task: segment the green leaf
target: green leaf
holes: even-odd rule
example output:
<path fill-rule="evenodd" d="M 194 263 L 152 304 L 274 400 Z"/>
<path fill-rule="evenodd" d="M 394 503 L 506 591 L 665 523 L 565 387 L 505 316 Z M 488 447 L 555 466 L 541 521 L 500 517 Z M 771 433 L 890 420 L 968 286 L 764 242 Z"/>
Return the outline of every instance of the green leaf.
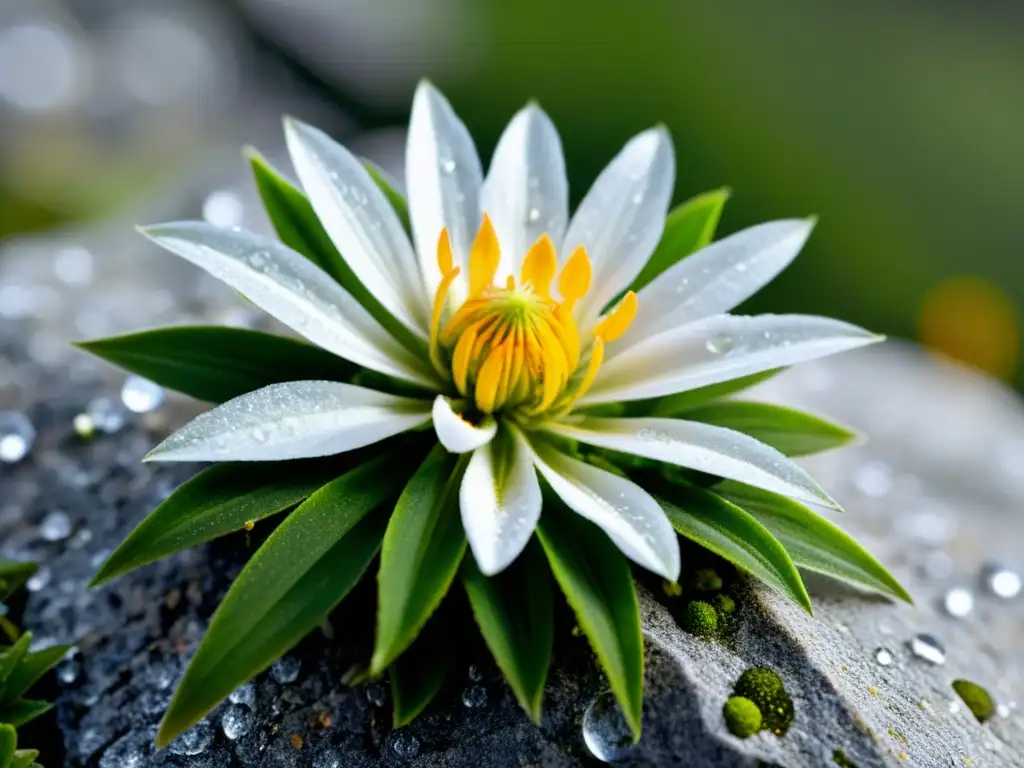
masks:
<path fill-rule="evenodd" d="M 160 726 L 156 744 L 161 748 L 197 722 L 240 684 L 262 671 L 316 627 L 358 582 L 380 547 L 387 521 L 386 508 L 369 515 L 387 499 L 402 465 L 401 457 L 391 453 L 368 462 L 318 490 L 282 522 L 239 574 L 213 617 L 208 630 Z"/>
<path fill-rule="evenodd" d="M 35 765 L 35 761 L 39 754 L 39 750 L 18 750 L 13 753 L 13 758 L 10 763 L 9 768 L 30 768 Z M 2 758 L 0 758 L 0 764 L 2 764 Z M 1 753 L 3 748 L 0 748 Z"/>
<path fill-rule="evenodd" d="M 162 328 L 112 337 L 79 342 L 77 346 L 128 371 L 138 374 L 162 386 L 208 402 L 219 403 L 274 383 L 301 379 L 347 381 L 358 371 L 358 367 L 315 346 L 288 338 L 244 329 L 206 326 L 183 326 Z"/>
<path fill-rule="evenodd" d="M 543 693 L 550 665 L 554 638 L 552 589 L 548 569 L 539 546 L 533 540 L 515 562 L 500 574 L 489 578 L 482 573 L 472 557 L 466 558 L 462 570 L 462 581 L 468 595 L 475 619 L 491 652 L 522 707 L 536 724 L 540 724 Z"/>
<path fill-rule="evenodd" d="M 38 569 L 38 563 L 23 561 L 0 561 L 0 602 L 4 601 L 21 588 Z"/>
<path fill-rule="evenodd" d="M 397 189 L 394 180 L 381 168 L 370 160 L 363 159 L 363 164 L 370 176 L 381 190 L 399 218 L 406 232 L 411 234 L 411 224 L 407 201 Z"/>
<path fill-rule="evenodd" d="M 811 603 L 799 573 L 783 545 L 747 511 L 711 492 L 695 486 L 681 483 L 655 483 L 656 497 L 677 532 L 738 566 L 787 596 L 810 613 Z"/>
<path fill-rule="evenodd" d="M 641 729 L 644 655 L 637 595 L 628 562 L 618 549 L 598 527 L 556 503 L 545 503 L 538 530 L 538 536 L 548 558 L 552 571 L 590 642 L 607 676 L 612 690 L 632 731 L 635 740 L 639 740 Z"/>
<path fill-rule="evenodd" d="M 426 627 L 409 649 L 389 667 L 393 706 L 393 726 L 399 728 L 413 721 L 429 704 L 440 690 L 451 664 L 453 649 L 451 638 L 446 635 L 447 625 L 436 616 Z"/>
<path fill-rule="evenodd" d="M 311 204 L 303 192 L 290 183 L 253 149 L 248 152 L 258 189 L 269 217 L 281 241 L 309 259 L 330 275 L 366 309 L 379 323 L 408 348 L 425 356 L 427 352 L 425 342 L 414 335 L 383 306 L 362 283 L 338 251 L 317 217 Z M 391 197 L 385 189 L 386 196 Z"/>
<path fill-rule="evenodd" d="M 459 485 L 470 454 L 454 455 L 438 444 L 427 457 L 401 494 L 391 518 L 383 543 L 378 581 L 379 588 L 376 642 L 371 664 L 372 675 L 381 674 L 412 642 L 450 587 L 466 549 L 467 543 L 459 512 Z"/>
<path fill-rule="evenodd" d="M 244 528 L 247 522 L 260 520 L 300 503 L 323 485 L 336 477 L 350 463 L 343 458 L 333 457 L 325 460 L 269 463 L 224 463 L 205 469 L 180 487 L 135 528 L 103 565 L 92 581 L 92 587 L 101 584 L 117 576 L 176 552 Z"/>
<path fill-rule="evenodd" d="M 21 699 L 10 703 L 0 704 L 0 722 L 8 723 L 17 728 L 22 726 L 54 708 L 52 703 L 45 701 L 25 699 Z"/>
<path fill-rule="evenodd" d="M 11 700 L 20 698 L 51 669 L 62 660 L 72 646 L 66 645 L 57 645 L 35 652 L 27 652 L 21 659 L 7 680 L 6 685 L 0 686 L 2 690 L 2 699 Z"/>
<path fill-rule="evenodd" d="M 9 768 L 13 759 L 17 745 L 17 734 L 15 729 L 12 725 L 0 723 L 0 768 Z"/>
<path fill-rule="evenodd" d="M 780 495 L 728 481 L 716 487 L 715 492 L 747 511 L 776 536 L 798 566 L 833 577 L 869 590 L 876 591 L 912 603 L 912 598 L 903 586 L 869 553 L 854 539 L 837 526 L 800 503 Z"/>
<path fill-rule="evenodd" d="M 858 439 L 857 434 L 846 428 L 827 421 L 815 415 L 776 405 L 751 401 L 723 400 L 699 405 L 686 411 L 684 417 L 689 420 L 701 422 L 742 432 L 772 447 L 788 456 L 804 456 L 840 447 Z"/>
<path fill-rule="evenodd" d="M 784 369 L 775 369 L 663 397 L 629 403 L 626 402 L 624 415 L 632 417 L 641 416 L 675 417 L 681 416 L 696 406 L 742 391 L 766 380 L 779 373 Z"/>
<path fill-rule="evenodd" d="M 732 192 L 726 188 L 721 188 L 695 197 L 679 206 L 668 214 L 661 240 L 644 268 L 631 285 L 630 290 L 638 291 L 680 260 L 712 242 L 724 205 Z"/>
<path fill-rule="evenodd" d="M 0 654 L 0 703 L 16 698 L 6 696 L 7 686 L 15 671 L 25 655 L 31 642 L 32 636 L 31 632 L 25 632 L 15 644 L 5 649 Z"/>

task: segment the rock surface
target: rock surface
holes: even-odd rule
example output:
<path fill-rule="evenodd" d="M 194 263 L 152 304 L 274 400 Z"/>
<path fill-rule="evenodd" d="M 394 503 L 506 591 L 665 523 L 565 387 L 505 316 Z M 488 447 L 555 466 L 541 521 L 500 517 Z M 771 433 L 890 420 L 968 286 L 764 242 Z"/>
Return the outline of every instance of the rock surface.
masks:
<path fill-rule="evenodd" d="M 603 706 L 603 683 L 584 640 L 563 632 L 540 729 L 529 724 L 479 647 L 424 717 L 398 732 L 390 728 L 389 692 L 379 684 L 350 686 L 344 682 L 365 657 L 368 628 L 357 620 L 360 594 L 332 620 L 333 640 L 318 632 L 175 744 L 158 755 L 151 748 L 154 729 L 214 608 L 256 542 L 242 533 L 168 559 L 91 592 L 85 586 L 103 558 L 191 469 L 139 464 L 140 457 L 195 406 L 173 399 L 154 413 L 135 416 L 117 407 L 121 377 L 91 363 L 56 352 L 55 339 L 92 332 L 101 308 L 122 330 L 185 316 L 257 320 L 190 272 L 167 268 L 150 252 L 116 263 L 104 297 L 92 299 L 39 266 L 41 257 L 68 248 L 68 242 L 41 241 L 9 247 L 0 257 L 0 286 L 20 286 L 23 313 L 0 324 L 0 409 L 26 412 L 39 434 L 24 460 L 0 466 L 0 556 L 39 558 L 46 566 L 33 581 L 22 619 L 41 643 L 76 641 L 80 650 L 58 668 L 56 721 L 30 731 L 48 751 L 46 765 L 71 768 L 361 766 L 577 766 L 594 764 L 593 749 L 632 766 L 824 766 L 842 756 L 855 766 L 1024 766 L 1024 716 L 1016 703 L 1024 698 L 1024 595 L 1007 596 L 1024 564 L 1024 410 L 1014 395 L 907 346 L 892 345 L 797 369 L 763 385 L 753 395 L 820 411 L 863 430 L 871 439 L 863 445 L 806 461 L 815 476 L 848 510 L 840 522 L 896 572 L 917 599 L 916 607 L 896 605 L 819 578 L 808 580 L 816 611 L 813 619 L 757 584 L 734 585 L 739 607 L 726 640 L 706 641 L 678 629 L 674 601 L 656 589 L 642 595 L 649 654 L 644 739 L 632 750 L 618 745 L 615 712 Z M 742 670 L 762 664 L 779 671 L 796 706 L 793 726 L 783 738 L 765 732 L 741 741 L 726 731 L 720 710 Z M 997 715 L 978 724 L 950 686 L 961 677 L 983 685 L 997 701 Z M 85 441 L 72 431 L 74 416 L 90 410 L 114 432 Z M 945 650 L 933 652 L 914 637 L 931 634 Z M 134 291 L 157 292 L 163 301 L 133 302 Z"/>

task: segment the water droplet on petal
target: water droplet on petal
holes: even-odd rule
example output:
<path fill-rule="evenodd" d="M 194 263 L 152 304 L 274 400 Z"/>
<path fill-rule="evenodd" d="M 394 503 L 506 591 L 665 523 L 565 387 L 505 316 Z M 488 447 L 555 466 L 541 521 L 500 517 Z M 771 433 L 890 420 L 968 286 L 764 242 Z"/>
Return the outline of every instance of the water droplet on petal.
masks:
<path fill-rule="evenodd" d="M 584 715 L 582 726 L 583 739 L 590 753 L 597 759 L 608 764 L 626 758 L 634 747 L 631 731 L 611 692 L 605 692 L 596 697 Z"/>
<path fill-rule="evenodd" d="M 946 651 L 944 646 L 935 636 L 928 633 L 920 633 L 909 641 L 909 647 L 914 656 L 934 665 L 944 665 L 946 658 Z"/>
<path fill-rule="evenodd" d="M 734 346 L 734 340 L 729 334 L 719 333 L 710 337 L 706 342 L 705 346 L 708 351 L 714 354 L 726 354 L 732 350 Z"/>
<path fill-rule="evenodd" d="M 538 208 L 530 208 L 527 215 L 528 221 L 532 223 L 537 221 L 540 219 L 541 213 Z"/>
<path fill-rule="evenodd" d="M 451 174 L 455 171 L 457 166 L 455 160 L 449 158 L 441 161 L 440 167 L 442 172 L 447 175 Z"/>

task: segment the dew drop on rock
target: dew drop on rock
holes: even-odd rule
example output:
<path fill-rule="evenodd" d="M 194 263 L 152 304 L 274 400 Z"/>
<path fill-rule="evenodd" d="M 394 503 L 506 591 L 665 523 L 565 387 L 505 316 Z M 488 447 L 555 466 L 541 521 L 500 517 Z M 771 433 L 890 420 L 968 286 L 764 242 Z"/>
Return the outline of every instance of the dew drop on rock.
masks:
<path fill-rule="evenodd" d="M 0 463 L 7 463 L 12 464 L 21 460 L 29 453 L 36 439 L 36 431 L 30 420 L 23 413 L 12 411 L 0 411 Z"/>
<path fill-rule="evenodd" d="M 140 376 L 132 375 L 126 378 L 121 391 L 121 401 L 130 412 L 141 414 L 150 412 L 161 406 L 164 400 L 164 390 L 158 385 Z"/>
<path fill-rule="evenodd" d="M 80 673 L 80 666 L 78 661 L 72 658 L 68 658 L 61 662 L 56 668 L 56 675 L 59 682 L 63 684 L 68 685 L 75 682 Z"/>
<path fill-rule="evenodd" d="M 168 751 L 174 755 L 192 756 L 201 754 L 210 746 L 214 738 L 214 731 L 212 726 L 204 721 L 174 739 L 168 746 Z"/>
<path fill-rule="evenodd" d="M 331 748 L 327 748 L 315 756 L 312 763 L 312 768 L 342 768 L 341 755 L 335 750 Z"/>
<path fill-rule="evenodd" d="M 630 729 L 611 692 L 606 692 L 597 696 L 584 715 L 582 726 L 583 739 L 590 753 L 597 759 L 607 764 L 626 758 L 633 749 L 633 741 Z"/>
<path fill-rule="evenodd" d="M 221 727 L 226 737 L 230 740 L 235 741 L 248 733 L 252 729 L 254 718 L 252 712 L 245 706 L 238 704 L 231 704 L 224 712 L 221 719 Z"/>
<path fill-rule="evenodd" d="M 943 606 L 947 614 L 955 618 L 965 618 L 973 611 L 974 603 L 974 596 L 968 589 L 961 587 L 954 587 L 947 591 L 943 599 Z"/>
<path fill-rule="evenodd" d="M 987 569 L 984 579 L 986 587 L 991 594 L 1003 599 L 1011 599 L 1017 597 L 1022 589 L 1022 579 L 1018 573 L 1002 566 L 993 566 Z"/>
<path fill-rule="evenodd" d="M 367 699 L 373 706 L 378 707 L 384 706 L 386 699 L 386 695 L 383 686 L 377 683 L 372 683 L 366 687 L 366 695 Z"/>
<path fill-rule="evenodd" d="M 920 633 L 909 641 L 909 647 L 914 656 L 934 665 L 941 665 L 945 663 L 946 657 L 946 651 L 944 646 L 935 636 L 928 633 Z"/>
<path fill-rule="evenodd" d="M 43 589 L 51 583 L 52 573 L 49 567 L 44 565 L 39 568 L 26 582 L 26 589 L 31 592 L 37 592 Z"/>
<path fill-rule="evenodd" d="M 93 400 L 87 405 L 86 414 L 92 421 L 96 429 L 105 434 L 113 434 L 121 430 L 125 424 L 125 414 L 120 404 L 107 397 L 100 397 Z"/>
<path fill-rule="evenodd" d="M 295 682 L 298 678 L 301 667 L 301 661 L 296 657 L 290 656 L 286 656 L 274 663 L 271 669 L 271 675 L 279 684 L 289 684 Z"/>
<path fill-rule="evenodd" d="M 892 652 L 885 648 L 879 647 L 875 652 L 875 661 L 882 666 L 892 666 L 894 659 Z"/>
<path fill-rule="evenodd" d="M 409 759 L 417 757 L 420 750 L 420 743 L 418 738 L 411 734 L 403 733 L 400 731 L 395 733 L 391 745 L 392 750 L 399 758 Z"/>
<path fill-rule="evenodd" d="M 477 682 L 482 681 L 484 675 L 480 666 L 475 664 L 471 664 L 468 669 L 467 674 L 470 680 Z"/>
<path fill-rule="evenodd" d="M 256 694 L 255 687 L 252 682 L 247 682 L 234 690 L 228 697 L 231 703 L 245 705 L 251 709 L 255 707 L 256 701 Z"/>
<path fill-rule="evenodd" d="M 463 691 L 461 699 L 464 706 L 473 709 L 477 709 L 485 707 L 488 702 L 488 696 L 485 688 L 480 685 L 471 685 Z"/>
<path fill-rule="evenodd" d="M 60 541 L 67 538 L 70 534 L 71 530 L 71 522 L 67 514 L 60 510 L 55 510 L 48 513 L 41 522 L 39 528 L 40 535 L 44 540 L 52 542 Z"/>

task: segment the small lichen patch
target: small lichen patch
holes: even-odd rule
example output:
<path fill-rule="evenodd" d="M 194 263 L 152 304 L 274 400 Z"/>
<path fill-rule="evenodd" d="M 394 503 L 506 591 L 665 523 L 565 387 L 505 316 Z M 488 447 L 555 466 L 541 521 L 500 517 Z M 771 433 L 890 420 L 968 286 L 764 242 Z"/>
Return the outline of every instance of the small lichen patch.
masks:
<path fill-rule="evenodd" d="M 856 768 L 856 766 L 846 755 L 842 749 L 837 748 L 833 753 L 832 757 L 834 763 L 842 768 Z"/>
<path fill-rule="evenodd" d="M 747 670 L 742 674 L 734 687 L 734 694 L 748 698 L 756 704 L 762 713 L 763 727 L 781 736 L 787 732 L 792 722 L 794 714 L 794 706 L 779 676 L 769 668 L 756 667 Z"/>
<path fill-rule="evenodd" d="M 741 696 L 730 696 L 723 707 L 723 714 L 727 727 L 731 733 L 739 738 L 747 738 L 758 732 L 762 726 L 762 713 L 756 704 L 748 698 Z"/>
<path fill-rule="evenodd" d="M 992 717 L 996 709 L 993 699 L 984 688 L 968 680 L 959 679 L 952 682 L 952 687 L 974 715 L 979 722 L 983 723 Z"/>
<path fill-rule="evenodd" d="M 682 624 L 684 629 L 693 634 L 707 639 L 714 637 L 718 630 L 718 615 L 714 607 L 703 601 L 692 601 L 686 605 L 682 619 Z"/>
<path fill-rule="evenodd" d="M 693 573 L 692 580 L 693 588 L 699 592 L 716 592 L 722 589 L 723 585 L 723 581 L 720 575 L 712 568 L 702 568 L 697 570 Z"/>

